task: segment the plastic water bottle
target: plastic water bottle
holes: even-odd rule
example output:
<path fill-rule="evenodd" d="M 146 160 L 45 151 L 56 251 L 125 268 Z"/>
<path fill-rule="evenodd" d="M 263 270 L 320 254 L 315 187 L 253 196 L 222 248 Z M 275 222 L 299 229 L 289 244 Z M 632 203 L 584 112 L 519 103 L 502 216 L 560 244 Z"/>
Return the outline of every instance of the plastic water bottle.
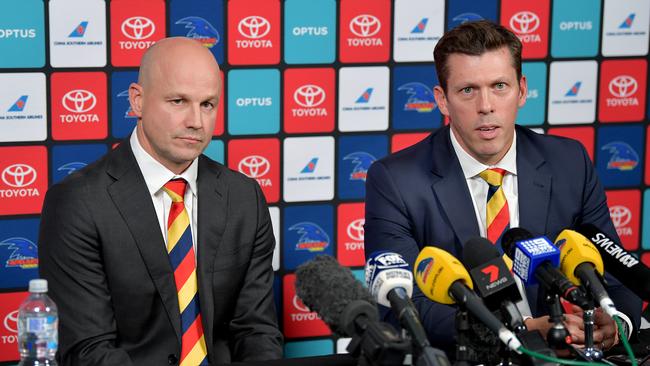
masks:
<path fill-rule="evenodd" d="M 21 360 L 18 366 L 37 365 L 56 365 L 55 356 L 58 345 L 58 313 L 57 308 L 53 301 L 47 296 L 48 285 L 47 280 L 43 279 L 34 279 L 29 282 L 29 296 L 21 305 L 19 309 L 18 320 L 18 341 Z"/>

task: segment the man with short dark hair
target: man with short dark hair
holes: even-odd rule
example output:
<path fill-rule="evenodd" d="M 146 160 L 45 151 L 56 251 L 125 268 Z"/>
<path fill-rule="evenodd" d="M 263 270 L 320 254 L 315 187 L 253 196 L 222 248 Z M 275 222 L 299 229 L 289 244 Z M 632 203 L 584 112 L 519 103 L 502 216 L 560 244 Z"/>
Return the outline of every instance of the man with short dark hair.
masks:
<path fill-rule="evenodd" d="M 582 223 L 592 223 L 614 238 L 618 238 L 609 215 L 605 194 L 590 160 L 581 144 L 570 139 L 540 135 L 515 124 L 517 111 L 526 102 L 527 82 L 521 71 L 521 43 L 515 35 L 503 27 L 486 20 L 464 24 L 446 33 L 437 44 L 434 54 L 440 85 L 435 87 L 434 95 L 441 113 L 449 118 L 449 125 L 435 131 L 423 141 L 374 163 L 368 173 L 366 185 L 365 249 L 367 254 L 381 249 L 399 253 L 412 265 L 423 246 L 437 246 L 460 258 L 463 245 L 469 238 L 481 235 L 498 245 L 502 235 L 509 227 L 522 227 L 537 235 L 546 235 L 553 239 L 564 229 Z M 450 350 L 453 346 L 455 307 L 432 303 L 416 288 L 413 298 L 433 345 Z M 539 329 L 545 335 L 550 326 L 543 298 L 536 286 L 527 288 L 524 300 L 518 305 L 529 329 Z M 637 330 L 640 322 L 641 300 L 614 279 L 608 276 L 610 283 L 608 290 L 623 318 Z M 594 341 L 606 350 L 618 342 L 618 332 L 612 319 L 597 308 Z M 581 314 L 566 314 L 565 322 L 575 345 L 584 343 Z M 395 319 L 385 308 L 383 314 L 389 319 Z"/>
<path fill-rule="evenodd" d="M 274 242 L 268 208 L 257 182 L 231 170 L 202 155 L 213 134 L 221 88 L 219 68 L 213 55 L 197 41 L 186 38 L 169 38 L 156 42 L 143 57 L 138 81 L 129 87 L 129 101 L 138 121 L 132 136 L 100 160 L 77 172 L 48 190 L 42 214 L 39 242 L 40 274 L 49 281 L 50 294 L 58 306 L 60 318 L 58 361 L 62 365 L 204 365 L 246 360 L 268 360 L 282 357 L 282 336 L 277 327 L 272 285 L 274 275 L 271 264 Z"/>

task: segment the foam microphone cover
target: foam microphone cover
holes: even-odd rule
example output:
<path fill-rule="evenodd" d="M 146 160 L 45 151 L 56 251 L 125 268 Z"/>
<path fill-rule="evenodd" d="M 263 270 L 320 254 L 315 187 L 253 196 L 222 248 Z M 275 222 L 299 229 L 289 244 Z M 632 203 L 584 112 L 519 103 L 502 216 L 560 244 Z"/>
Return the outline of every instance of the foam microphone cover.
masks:
<path fill-rule="evenodd" d="M 318 313 L 322 320 L 337 334 L 345 334 L 349 333 L 346 329 L 349 325 L 342 318 L 347 306 L 354 301 L 360 300 L 376 306 L 372 297 L 361 282 L 357 280 L 349 269 L 340 265 L 335 258 L 325 255 L 319 255 L 312 260 L 299 266 L 296 271 L 296 293 L 309 309 Z M 378 315 L 364 314 L 378 317 Z"/>

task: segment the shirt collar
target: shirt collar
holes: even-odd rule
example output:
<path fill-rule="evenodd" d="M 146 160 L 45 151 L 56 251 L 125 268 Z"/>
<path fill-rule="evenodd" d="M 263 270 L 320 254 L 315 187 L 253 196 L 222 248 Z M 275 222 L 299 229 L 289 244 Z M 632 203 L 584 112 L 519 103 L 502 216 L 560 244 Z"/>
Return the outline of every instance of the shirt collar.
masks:
<path fill-rule="evenodd" d="M 505 170 L 509 173 L 515 175 L 517 174 L 516 158 L 516 143 L 517 142 L 516 133 L 514 130 L 513 141 L 508 151 L 504 156 L 497 164 L 490 166 L 483 164 L 478 161 L 464 150 L 456 138 L 452 128 L 450 128 L 450 136 L 453 148 L 458 158 L 465 177 L 467 179 L 474 177 L 486 169 L 491 168 L 500 168 Z"/>
<path fill-rule="evenodd" d="M 151 195 L 155 194 L 170 180 L 174 178 L 182 178 L 186 180 L 192 194 L 196 197 L 197 191 L 198 158 L 194 159 L 190 165 L 185 171 L 178 175 L 172 172 L 151 156 L 141 145 L 137 136 L 137 125 L 130 138 L 130 144 L 137 163 L 144 177 L 148 189 Z"/>

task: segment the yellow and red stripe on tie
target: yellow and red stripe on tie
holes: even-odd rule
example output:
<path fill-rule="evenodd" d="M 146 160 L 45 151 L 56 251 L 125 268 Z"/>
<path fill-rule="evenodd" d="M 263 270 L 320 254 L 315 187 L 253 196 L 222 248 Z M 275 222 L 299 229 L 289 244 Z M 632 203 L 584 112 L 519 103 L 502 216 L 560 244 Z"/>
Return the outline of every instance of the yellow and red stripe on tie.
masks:
<path fill-rule="evenodd" d="M 489 185 L 486 209 L 486 217 L 487 239 L 493 243 L 499 245 L 502 235 L 509 227 L 509 209 L 502 185 L 503 179 L 506 172 L 504 169 L 496 168 L 493 168 L 482 171 L 480 175 Z"/>
<path fill-rule="evenodd" d="M 184 179 L 176 179 L 168 182 L 163 189 L 168 193 L 172 200 L 168 221 L 167 249 L 172 267 L 174 271 L 175 284 L 177 289 L 180 314 L 182 335 L 180 365 L 185 366 L 207 365 L 207 350 L 202 325 L 198 292 L 198 282 L 196 272 L 195 259 L 189 217 L 184 204 L 184 198 L 186 183 Z"/>

